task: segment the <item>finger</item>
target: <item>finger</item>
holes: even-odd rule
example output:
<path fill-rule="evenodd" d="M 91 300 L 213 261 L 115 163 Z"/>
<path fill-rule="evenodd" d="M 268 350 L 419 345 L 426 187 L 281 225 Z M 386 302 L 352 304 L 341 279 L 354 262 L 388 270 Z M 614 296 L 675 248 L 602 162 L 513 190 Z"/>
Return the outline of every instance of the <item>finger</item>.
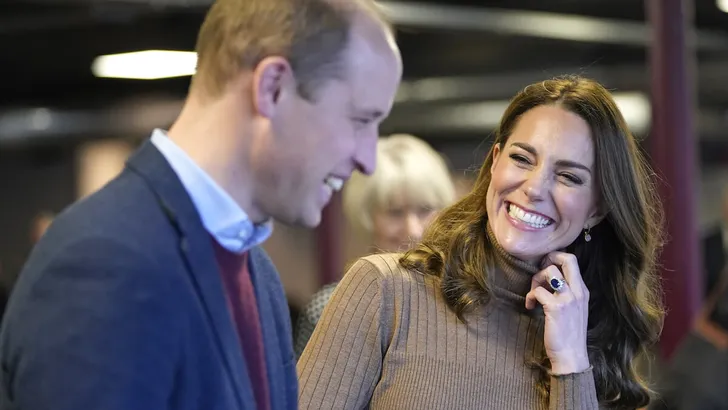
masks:
<path fill-rule="evenodd" d="M 525 304 L 526 309 L 530 310 L 535 308 L 538 302 L 543 306 L 547 306 L 552 305 L 556 302 L 555 295 L 543 287 L 539 286 L 533 289 L 527 293 L 526 297 Z"/>
<path fill-rule="evenodd" d="M 531 290 L 537 287 L 543 287 L 550 291 L 553 291 L 553 288 L 551 284 L 551 280 L 555 278 L 560 280 L 564 280 L 564 277 L 562 273 L 557 267 L 553 265 L 549 265 L 544 269 L 533 275 L 531 285 Z M 568 285 L 568 282 L 564 285 Z"/>
<path fill-rule="evenodd" d="M 586 286 L 583 281 L 576 257 L 572 254 L 561 252 L 552 252 L 547 255 L 546 260 L 551 263 L 559 267 L 570 287 L 575 296 L 580 297 L 586 293 Z"/>

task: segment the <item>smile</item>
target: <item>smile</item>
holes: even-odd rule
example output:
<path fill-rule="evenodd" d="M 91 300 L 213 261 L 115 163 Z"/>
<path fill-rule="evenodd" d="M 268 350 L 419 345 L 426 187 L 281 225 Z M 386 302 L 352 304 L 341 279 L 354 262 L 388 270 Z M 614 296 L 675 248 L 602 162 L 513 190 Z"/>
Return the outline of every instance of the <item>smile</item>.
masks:
<path fill-rule="evenodd" d="M 330 187 L 333 192 L 337 192 L 341 190 L 343 186 L 344 182 L 344 180 L 343 179 L 332 176 L 328 176 L 324 181 L 324 183 Z"/>
<path fill-rule="evenodd" d="M 514 204 L 509 202 L 506 202 L 507 211 L 509 216 L 514 219 L 525 224 L 530 227 L 538 229 L 542 229 L 554 223 L 553 219 L 537 214 L 526 211 Z"/>

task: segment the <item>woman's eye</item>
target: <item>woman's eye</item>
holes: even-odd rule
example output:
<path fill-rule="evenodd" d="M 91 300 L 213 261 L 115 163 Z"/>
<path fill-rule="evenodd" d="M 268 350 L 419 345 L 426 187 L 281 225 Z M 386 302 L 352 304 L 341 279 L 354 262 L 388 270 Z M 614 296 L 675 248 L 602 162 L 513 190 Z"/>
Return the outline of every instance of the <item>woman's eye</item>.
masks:
<path fill-rule="evenodd" d="M 580 178 L 572 174 L 567 173 L 563 173 L 562 172 L 561 177 L 565 178 L 567 181 L 573 184 L 581 185 L 583 182 Z"/>

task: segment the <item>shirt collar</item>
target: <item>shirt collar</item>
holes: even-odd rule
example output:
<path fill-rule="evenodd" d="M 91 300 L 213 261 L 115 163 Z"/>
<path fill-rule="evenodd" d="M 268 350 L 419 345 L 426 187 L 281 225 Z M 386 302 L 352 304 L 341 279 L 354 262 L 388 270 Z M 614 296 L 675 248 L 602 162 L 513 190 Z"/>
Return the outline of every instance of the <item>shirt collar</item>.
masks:
<path fill-rule="evenodd" d="M 229 194 L 225 191 L 178 146 L 167 136 L 166 132 L 160 129 L 154 129 L 150 140 L 163 155 L 179 178 L 188 193 L 200 216 L 204 227 L 224 248 L 231 252 L 242 253 L 255 246 L 259 245 L 269 238 L 272 232 L 272 220 L 255 225 L 248 216 Z"/>

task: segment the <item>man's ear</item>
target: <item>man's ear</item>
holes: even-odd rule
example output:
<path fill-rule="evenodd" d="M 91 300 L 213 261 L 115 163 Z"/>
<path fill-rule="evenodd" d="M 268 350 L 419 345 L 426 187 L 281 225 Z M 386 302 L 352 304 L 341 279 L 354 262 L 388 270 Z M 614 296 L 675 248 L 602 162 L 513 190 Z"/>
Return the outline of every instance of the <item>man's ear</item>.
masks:
<path fill-rule="evenodd" d="M 293 76 L 293 72 L 291 67 L 287 60 L 281 57 L 274 56 L 263 59 L 256 67 L 253 73 L 252 91 L 253 103 L 253 108 L 256 113 L 264 117 L 269 118 L 273 117 L 283 91 L 288 86 L 290 87 L 295 80 Z"/>

